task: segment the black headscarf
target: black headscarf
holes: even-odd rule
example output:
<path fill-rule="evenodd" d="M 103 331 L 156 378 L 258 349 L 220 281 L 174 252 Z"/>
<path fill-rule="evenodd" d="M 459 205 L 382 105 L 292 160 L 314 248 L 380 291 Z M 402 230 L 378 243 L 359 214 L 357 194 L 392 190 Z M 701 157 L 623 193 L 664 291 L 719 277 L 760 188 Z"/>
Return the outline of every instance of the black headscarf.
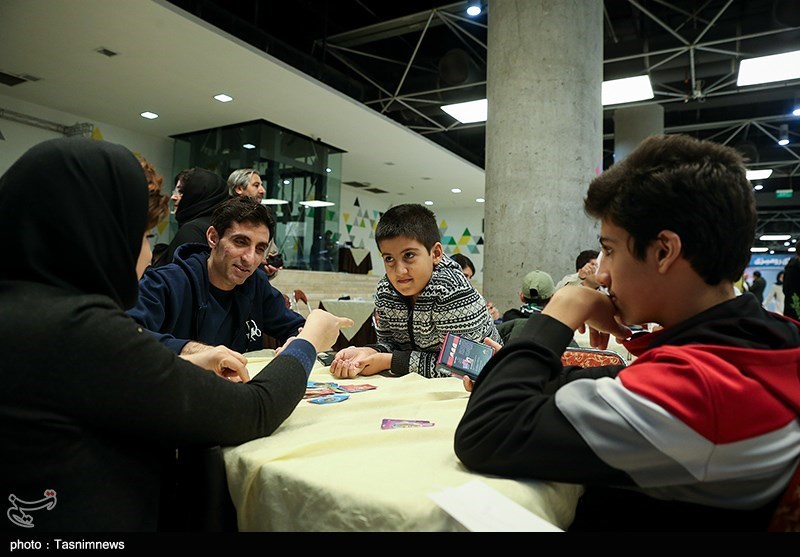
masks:
<path fill-rule="evenodd" d="M 123 309 L 131 308 L 137 300 L 138 286 L 136 267 L 146 226 L 148 203 L 147 181 L 140 163 L 130 151 L 119 145 L 82 138 L 61 138 L 43 142 L 27 151 L 0 178 L 0 236 L 4 241 L 0 279 L 27 281 L 57 286 L 83 293 L 108 295 Z"/>
<path fill-rule="evenodd" d="M 228 193 L 226 181 L 222 177 L 215 173 L 203 168 L 196 167 L 191 170 L 182 182 L 182 197 L 175 214 L 176 220 L 180 226 L 199 217 L 211 214 L 217 205 L 228 198 Z"/>

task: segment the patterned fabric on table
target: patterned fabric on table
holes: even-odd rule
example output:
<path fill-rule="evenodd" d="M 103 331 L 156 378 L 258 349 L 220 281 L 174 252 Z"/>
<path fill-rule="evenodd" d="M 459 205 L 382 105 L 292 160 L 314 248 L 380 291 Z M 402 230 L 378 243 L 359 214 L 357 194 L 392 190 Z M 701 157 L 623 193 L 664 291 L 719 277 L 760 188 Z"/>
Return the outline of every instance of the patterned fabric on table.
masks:
<path fill-rule="evenodd" d="M 568 347 L 564 352 L 561 358 L 563 366 L 596 367 L 610 365 L 621 365 L 626 366 L 627 362 L 622 356 L 613 351 L 588 348 L 572 348 Z"/>

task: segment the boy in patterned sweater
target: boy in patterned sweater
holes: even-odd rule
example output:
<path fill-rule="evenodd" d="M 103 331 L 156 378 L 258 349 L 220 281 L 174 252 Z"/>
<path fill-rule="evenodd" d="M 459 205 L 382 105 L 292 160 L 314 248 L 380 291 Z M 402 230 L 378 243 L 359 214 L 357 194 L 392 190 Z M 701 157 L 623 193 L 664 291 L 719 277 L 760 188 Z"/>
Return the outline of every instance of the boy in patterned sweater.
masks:
<path fill-rule="evenodd" d="M 483 298 L 465 276 L 459 264 L 444 255 L 434 214 L 423 205 L 404 204 L 393 207 L 382 216 L 376 228 L 375 238 L 387 272 L 376 288 L 376 327 L 378 344 L 362 347 L 349 347 L 338 352 L 330 368 L 335 377 L 345 378 L 373 374 L 388 370 L 396 376 L 413 372 L 429 378 L 444 376 L 434 369 L 441 345 L 447 332 L 480 342 L 487 338 L 502 343 Z"/>

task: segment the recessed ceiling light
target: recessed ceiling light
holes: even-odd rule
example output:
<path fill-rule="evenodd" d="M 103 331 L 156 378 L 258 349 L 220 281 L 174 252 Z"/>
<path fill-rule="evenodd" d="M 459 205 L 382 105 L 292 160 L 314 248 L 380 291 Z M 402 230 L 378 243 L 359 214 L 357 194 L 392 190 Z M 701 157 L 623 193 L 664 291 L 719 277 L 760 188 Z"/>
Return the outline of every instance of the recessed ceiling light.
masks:
<path fill-rule="evenodd" d="M 787 249 L 789 250 L 787 251 L 792 252 L 796 252 L 796 247 L 791 247 Z"/>
<path fill-rule="evenodd" d="M 601 102 L 603 106 L 619 104 L 651 99 L 654 97 L 652 86 L 648 75 L 606 81 L 602 82 L 601 91 Z"/>
<path fill-rule="evenodd" d="M 212 97 L 220 102 L 226 103 L 229 102 L 233 100 L 233 97 L 223 93 L 216 95 Z"/>
<path fill-rule="evenodd" d="M 332 170 L 331 168 L 327 168 L 325 169 L 326 173 L 330 173 Z"/>
<path fill-rule="evenodd" d="M 751 181 L 757 180 L 766 179 L 770 177 L 773 171 L 772 169 L 763 169 L 759 170 L 746 170 L 746 178 Z"/>
<path fill-rule="evenodd" d="M 290 180 L 286 179 L 284 179 L 283 182 L 284 185 L 288 185 L 292 182 Z"/>
<path fill-rule="evenodd" d="M 153 112 L 147 111 L 140 113 L 141 117 L 152 120 L 153 119 L 155 119 L 159 117 L 159 115 Z"/>
<path fill-rule="evenodd" d="M 769 248 L 765 247 L 751 247 L 750 251 L 752 252 L 750 253 L 760 253 L 767 252 Z"/>
<path fill-rule="evenodd" d="M 485 199 L 481 197 L 477 197 L 479 198 L 476 198 L 476 202 L 479 203 L 484 203 L 485 201 Z"/>
<path fill-rule="evenodd" d="M 324 207 L 331 206 L 335 205 L 335 203 L 327 201 L 315 200 L 309 200 L 305 201 L 300 201 L 299 204 L 309 207 Z"/>
<path fill-rule="evenodd" d="M 429 200 L 425 200 L 424 203 L 425 205 L 430 206 L 434 204 L 433 201 Z"/>
<path fill-rule="evenodd" d="M 246 143 L 242 145 L 243 148 L 248 149 L 254 149 L 257 147 L 253 144 L 249 143 Z"/>
<path fill-rule="evenodd" d="M 765 234 L 760 236 L 759 240 L 764 241 L 780 241 L 789 240 L 792 236 L 789 234 Z"/>
<path fill-rule="evenodd" d="M 451 191 L 452 193 L 457 194 L 462 192 L 463 191 L 459 188 L 452 188 Z"/>
<path fill-rule="evenodd" d="M 459 103 L 442 106 L 441 109 L 455 119 L 462 123 L 469 123 L 482 122 L 487 120 L 488 108 L 488 102 L 486 98 L 477 100 Z"/>
<path fill-rule="evenodd" d="M 262 199 L 261 204 L 266 205 L 281 205 L 290 203 L 287 200 L 271 198 L 265 198 L 267 199 Z"/>
<path fill-rule="evenodd" d="M 780 81 L 787 81 L 800 78 L 800 50 L 780 54 L 765 56 L 740 61 L 737 86 L 741 86 Z"/>
<path fill-rule="evenodd" d="M 757 184 L 754 186 L 754 190 L 759 191 L 763 189 L 763 184 Z"/>

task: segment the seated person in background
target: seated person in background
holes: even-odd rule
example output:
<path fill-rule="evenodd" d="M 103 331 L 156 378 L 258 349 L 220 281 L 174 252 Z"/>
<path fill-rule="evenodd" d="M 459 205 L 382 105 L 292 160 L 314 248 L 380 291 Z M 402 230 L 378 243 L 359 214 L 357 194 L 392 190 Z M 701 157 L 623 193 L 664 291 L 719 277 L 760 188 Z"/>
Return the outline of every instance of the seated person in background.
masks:
<path fill-rule="evenodd" d="M 266 193 L 263 183 L 257 170 L 256 169 L 238 169 L 233 171 L 229 176 L 227 180 L 228 193 L 230 197 L 246 195 L 252 198 L 260 204 Z"/>
<path fill-rule="evenodd" d="M 597 288 L 598 284 L 594 282 L 593 278 L 597 270 L 597 265 L 598 251 L 594 250 L 584 250 L 577 256 L 575 266 L 577 272 L 566 275 L 555 285 L 555 291 L 567 285 L 580 285 L 586 281 L 590 281 L 584 285 L 593 288 Z"/>
<path fill-rule="evenodd" d="M 511 309 L 505 312 L 502 321 L 496 325 L 502 340 L 506 343 L 516 338 L 524 328 L 526 320 L 532 315 L 540 313 L 548 303 L 554 292 L 553 282 L 550 274 L 537 270 L 529 273 L 523 278 L 522 290 L 518 294 L 523 305 L 518 309 Z M 567 345 L 577 347 L 578 343 L 573 340 Z"/>
<path fill-rule="evenodd" d="M 521 291 L 518 294 L 523 305 L 518 309 L 513 308 L 503 313 L 503 321 L 505 322 L 517 319 L 528 319 L 531 315 L 540 313 L 552 297 L 555 291 L 555 287 L 551 276 L 546 272 L 539 270 L 535 270 L 530 272 L 523 278 Z"/>
<path fill-rule="evenodd" d="M 450 256 L 450 258 L 459 264 L 467 279 L 471 281 L 476 272 L 475 267 L 471 259 L 464 255 L 459 253 Z M 495 321 L 495 323 L 502 321 L 501 316 L 499 311 L 492 302 L 487 301 L 487 309 L 492 317 Z"/>
<path fill-rule="evenodd" d="M 138 303 L 127 313 L 174 352 L 184 354 L 208 349 L 210 345 L 223 345 L 238 352 L 262 349 L 262 331 L 283 343 L 303 326 L 303 317 L 287 308 L 283 294 L 271 285 L 265 273 L 255 271 L 263 263 L 275 226 L 275 221 L 266 207 L 245 196 L 227 199 L 214 211 L 207 233 L 207 244 L 186 244 L 177 251 L 174 263 L 147 271 L 139 283 Z"/>
<path fill-rule="evenodd" d="M 179 227 L 177 232 L 171 241 L 167 250 L 163 252 L 160 258 L 154 261 L 153 266 L 158 267 L 171 263 L 178 247 L 187 243 L 204 243 L 212 212 L 222 202 L 227 198 L 227 190 L 224 180 L 218 175 L 206 169 L 197 167 L 181 173 L 181 196 L 175 212 L 175 217 Z"/>
<path fill-rule="evenodd" d="M 387 272 L 378 284 L 376 292 L 376 330 L 378 343 L 368 347 L 350 347 L 338 352 L 330 368 L 335 376 L 344 378 L 359 375 L 369 375 L 388 370 L 394 375 L 403 375 L 413 372 L 426 377 L 443 376 L 433 368 L 446 333 L 453 333 L 482 343 L 487 337 L 499 342 L 500 338 L 482 297 L 469 282 L 456 262 L 444 255 L 434 214 L 423 205 L 403 204 L 390 208 L 381 218 L 376 227 L 375 238 Z"/>
<path fill-rule="evenodd" d="M 0 345 L 6 361 L 0 368 L 0 435 L 3 456 L 0 466 L 0 492 L 21 501 L 37 501 L 52 487 L 52 505 L 36 509 L 9 507 L 6 527 L 31 532 L 114 532 L 155 531 L 159 512 L 160 456 L 166 448 L 184 444 L 236 445 L 271 434 L 291 413 L 303 396 L 316 353 L 332 346 L 341 327 L 353 323 L 322 312 L 310 316 L 301 334 L 257 376 L 247 383 L 233 383 L 207 371 L 233 370 L 247 377 L 245 362 L 224 347 L 182 358 L 162 346 L 123 312 L 137 300 L 137 280 L 151 258 L 147 233 L 167 212 L 167 199 L 157 190 L 150 190 L 139 162 L 128 149 L 111 143 L 83 138 L 60 138 L 43 142 L 23 154 L 0 179 L 0 230 L 7 241 L 4 252 L 15 264 L 0 266 Z M 58 175 L 59 187 L 42 197 L 31 185 L 44 183 Z M 53 250 L 58 238 L 69 238 Z"/>
<path fill-rule="evenodd" d="M 733 148 L 680 135 L 646 138 L 635 150 L 591 182 L 584 203 L 587 214 L 600 220 L 601 262 L 597 277 L 608 293 L 586 288 L 561 288 L 540 314 L 529 318 L 521 338 L 511 341 L 491 359 L 478 378 L 455 436 L 455 453 L 469 468 L 482 473 L 586 485 L 571 529 L 605 531 L 764 531 L 800 459 L 800 383 L 797 372 L 800 361 L 800 326 L 763 309 L 754 296 L 734 296 L 733 285 L 749 261 L 757 219 L 754 196 L 741 155 Z M 584 325 L 629 340 L 624 345 L 639 357 L 625 368 L 615 366 L 564 370 L 558 360 L 573 332 Z M 659 323 L 664 329 L 631 337 L 626 323 Z"/>

